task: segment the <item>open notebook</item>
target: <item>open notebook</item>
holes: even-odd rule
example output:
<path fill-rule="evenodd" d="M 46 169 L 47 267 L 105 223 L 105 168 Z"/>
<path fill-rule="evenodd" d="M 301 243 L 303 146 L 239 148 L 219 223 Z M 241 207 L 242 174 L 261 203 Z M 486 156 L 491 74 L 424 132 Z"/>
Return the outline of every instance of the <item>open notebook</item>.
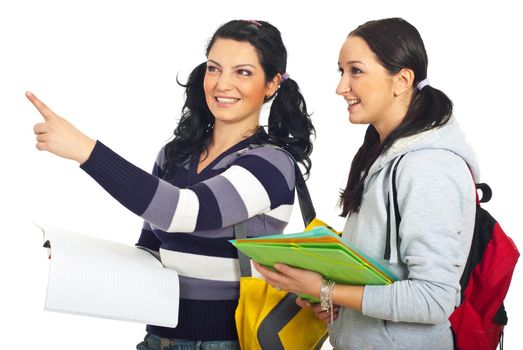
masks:
<path fill-rule="evenodd" d="M 144 249 L 56 228 L 44 227 L 39 226 L 44 234 L 44 247 L 48 248 L 49 264 L 49 276 L 45 306 L 46 310 L 142 323 L 170 327 L 176 327 L 178 320 L 179 288 L 178 275 L 176 271 L 164 268 L 158 258 Z"/>
<path fill-rule="evenodd" d="M 276 263 L 280 262 L 295 267 L 310 270 L 320 273 L 324 278 L 329 279 L 341 284 L 358 285 L 385 285 L 393 282 L 397 279 L 391 273 L 360 251 L 349 245 L 327 227 L 321 226 L 304 232 L 289 234 L 283 234 L 261 237 L 232 240 L 230 242 L 238 249 L 252 259 L 265 266 L 271 267 Z M 306 296 L 300 296 L 312 300 L 316 299 Z"/>

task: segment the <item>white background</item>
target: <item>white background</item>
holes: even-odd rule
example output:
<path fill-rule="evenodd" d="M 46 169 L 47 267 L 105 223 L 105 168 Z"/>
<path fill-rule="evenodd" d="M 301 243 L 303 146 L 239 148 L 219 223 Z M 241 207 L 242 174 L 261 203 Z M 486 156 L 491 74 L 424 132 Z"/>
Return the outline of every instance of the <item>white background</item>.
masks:
<path fill-rule="evenodd" d="M 338 50 L 348 32 L 367 20 L 395 16 L 403 17 L 418 28 L 425 42 L 429 57 L 429 77 L 432 85 L 446 92 L 455 103 L 455 112 L 480 160 L 483 180 L 493 187 L 494 197 L 486 206 L 523 251 L 521 215 L 522 181 L 519 175 L 522 85 L 523 80 L 521 34 L 523 30 L 521 12 L 509 1 L 484 2 L 356 1 L 237 1 L 70 1 L 2 0 L 0 4 L 0 148 L 2 165 L 0 187 L 2 252 L 0 256 L 1 282 L 0 317 L 2 321 L 0 348 L 77 349 L 133 349 L 144 333 L 144 325 L 48 312 L 43 311 L 48 269 L 45 250 L 41 248 L 41 233 L 31 224 L 35 219 L 133 245 L 140 230 L 141 220 L 123 208 L 73 163 L 36 150 L 31 127 L 41 119 L 24 97 L 24 91 L 31 90 L 90 136 L 101 140 L 138 166 L 150 171 L 157 152 L 170 136 L 182 107 L 183 89 L 176 84 L 177 75 L 182 82 L 195 65 L 205 60 L 204 49 L 209 38 L 219 25 L 231 19 L 265 19 L 281 29 L 289 54 L 288 73 L 299 83 L 306 98 L 318 134 L 313 155 L 313 173 L 309 185 L 319 216 L 341 230 L 343 223 L 336 205 L 340 188 L 344 187 L 351 159 L 362 139 L 364 127 L 349 125 L 345 101 L 336 95 Z M 506 301 L 509 319 L 505 340 L 505 349 L 514 349 L 523 342 L 523 307 L 517 296 L 523 293 L 523 269 L 518 265 Z M 288 231 L 301 230 L 299 215 L 296 209 Z"/>

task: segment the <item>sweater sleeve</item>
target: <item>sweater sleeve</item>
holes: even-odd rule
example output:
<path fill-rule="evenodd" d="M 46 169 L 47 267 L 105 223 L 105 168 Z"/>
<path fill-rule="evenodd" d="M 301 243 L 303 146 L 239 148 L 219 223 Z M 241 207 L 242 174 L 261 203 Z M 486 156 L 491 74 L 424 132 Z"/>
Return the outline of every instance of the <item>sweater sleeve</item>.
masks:
<path fill-rule="evenodd" d="M 279 206 L 294 203 L 294 163 L 285 152 L 269 147 L 263 147 L 247 152 L 235 160 L 229 168 L 217 176 L 183 189 L 144 171 L 124 159 L 98 140 L 89 159 L 80 167 L 99 183 L 103 188 L 123 205 L 155 227 L 167 232 L 190 232 L 214 229 L 229 226 L 266 212 Z"/>
<path fill-rule="evenodd" d="M 408 272 L 407 279 L 399 281 L 387 286 L 365 286 L 361 311 L 368 316 L 393 321 L 427 323 L 440 323 L 446 321 L 454 309 L 460 287 L 459 282 L 468 254 L 474 226 L 475 202 L 475 192 L 472 177 L 466 164 L 459 156 L 444 150 L 424 150 L 410 153 L 399 165 L 397 182 L 399 211 L 402 218 L 399 231 L 401 241 L 399 249 L 402 263 L 406 265 Z"/>
<path fill-rule="evenodd" d="M 144 220 L 140 236 L 135 246 L 141 247 L 146 249 L 157 256 L 159 253 L 159 249 L 162 243 L 154 233 L 150 223 Z M 163 171 L 160 165 L 164 162 L 164 148 L 162 148 L 157 157 L 153 167 L 152 175 L 161 178 L 163 175 Z"/>

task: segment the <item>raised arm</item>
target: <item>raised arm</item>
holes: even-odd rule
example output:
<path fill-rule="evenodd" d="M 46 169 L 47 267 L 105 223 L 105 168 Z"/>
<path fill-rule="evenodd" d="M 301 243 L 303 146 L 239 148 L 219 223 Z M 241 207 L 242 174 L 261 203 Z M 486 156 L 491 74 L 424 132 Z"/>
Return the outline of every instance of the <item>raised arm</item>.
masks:
<path fill-rule="evenodd" d="M 33 104 L 44 118 L 44 122 L 34 126 L 37 137 L 37 149 L 51 152 L 61 157 L 74 160 L 109 193 L 123 205 L 155 227 L 167 232 L 191 232 L 215 229 L 229 226 L 280 207 L 283 211 L 288 210 L 294 199 L 294 164 L 287 154 L 277 149 L 266 147 L 250 151 L 239 157 L 221 174 L 186 188 L 180 188 L 143 170 L 124 159 L 102 143 L 86 136 L 65 119 L 60 117 L 31 93 L 26 93 L 27 97 Z"/>

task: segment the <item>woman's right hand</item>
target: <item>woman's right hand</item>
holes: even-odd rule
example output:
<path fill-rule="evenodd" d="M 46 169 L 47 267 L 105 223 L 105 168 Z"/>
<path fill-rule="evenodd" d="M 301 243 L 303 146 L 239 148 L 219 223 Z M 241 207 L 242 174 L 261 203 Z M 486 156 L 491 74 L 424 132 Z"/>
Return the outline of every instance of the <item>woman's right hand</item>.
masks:
<path fill-rule="evenodd" d="M 26 96 L 43 117 L 43 122 L 39 123 L 34 126 L 34 131 L 37 143 L 36 145 L 37 149 L 48 151 L 58 156 L 68 159 L 74 160 L 82 164 L 88 159 L 95 145 L 96 141 L 90 138 L 84 134 L 65 119 L 60 117 L 55 113 L 33 94 L 27 91 Z"/>
<path fill-rule="evenodd" d="M 340 305 L 334 305 L 332 310 L 329 310 L 332 312 L 321 310 L 320 303 L 311 303 L 308 301 L 301 298 L 296 298 L 296 304 L 301 307 L 307 307 L 312 309 L 316 316 L 318 318 L 327 324 L 331 322 L 331 320 L 336 320 L 338 316 Z M 331 312 L 333 313 L 332 318 L 331 317 Z"/>

